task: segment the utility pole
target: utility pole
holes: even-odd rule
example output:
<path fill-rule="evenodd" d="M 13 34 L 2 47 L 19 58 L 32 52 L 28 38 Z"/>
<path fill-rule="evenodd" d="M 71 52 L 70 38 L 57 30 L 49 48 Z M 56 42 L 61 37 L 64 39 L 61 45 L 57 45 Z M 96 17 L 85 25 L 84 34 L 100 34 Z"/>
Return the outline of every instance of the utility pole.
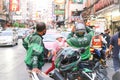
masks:
<path fill-rule="evenodd" d="M 64 19 L 65 21 L 65 17 L 66 9 L 66 0 L 64 2 Z"/>

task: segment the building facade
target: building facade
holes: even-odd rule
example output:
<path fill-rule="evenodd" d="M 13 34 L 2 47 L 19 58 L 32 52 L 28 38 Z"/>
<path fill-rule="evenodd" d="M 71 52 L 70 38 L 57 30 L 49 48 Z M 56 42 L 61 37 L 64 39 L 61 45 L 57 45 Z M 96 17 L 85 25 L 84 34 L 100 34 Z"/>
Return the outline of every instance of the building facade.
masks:
<path fill-rule="evenodd" d="M 111 29 L 111 31 L 113 35 L 116 31 L 116 29 L 119 25 L 120 27 L 120 0 L 101 0 L 94 6 L 95 14 L 98 18 L 99 17 L 106 19 L 107 23 L 108 24 L 104 27 L 107 28 Z"/>

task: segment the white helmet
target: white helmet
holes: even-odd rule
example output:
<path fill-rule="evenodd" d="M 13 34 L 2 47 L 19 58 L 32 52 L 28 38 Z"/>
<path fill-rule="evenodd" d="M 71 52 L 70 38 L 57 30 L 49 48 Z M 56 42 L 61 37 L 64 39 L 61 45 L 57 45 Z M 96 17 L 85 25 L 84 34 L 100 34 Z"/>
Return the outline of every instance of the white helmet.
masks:
<path fill-rule="evenodd" d="M 82 36 L 86 33 L 86 29 L 84 24 L 83 23 L 80 23 L 76 24 L 75 34 L 77 34 L 75 35 L 81 37 Z"/>

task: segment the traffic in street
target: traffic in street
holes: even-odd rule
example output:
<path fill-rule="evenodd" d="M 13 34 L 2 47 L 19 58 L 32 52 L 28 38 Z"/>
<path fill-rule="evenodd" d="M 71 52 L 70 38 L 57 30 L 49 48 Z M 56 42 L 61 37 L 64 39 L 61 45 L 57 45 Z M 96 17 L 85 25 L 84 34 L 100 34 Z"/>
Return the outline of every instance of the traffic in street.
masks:
<path fill-rule="evenodd" d="M 24 62 L 25 51 L 21 44 L 22 43 L 21 40 L 19 40 L 18 45 L 13 47 L 9 46 L 5 47 L 0 47 L 0 54 L 1 52 L 0 59 L 1 59 L 0 64 L 0 80 L 28 80 L 28 76 Z"/>
<path fill-rule="evenodd" d="M 29 78 L 26 68 L 24 61 L 25 55 L 25 53 L 26 55 L 25 50 L 22 45 L 22 41 L 23 40 L 19 39 L 18 44 L 17 46 L 11 47 L 12 46 L 4 47 L 0 47 L 0 55 L 1 53 L 0 57 L 1 61 L 0 62 L 0 80 L 28 80 Z M 108 67 L 107 69 L 109 78 L 111 79 L 109 80 L 113 80 L 111 78 L 114 73 L 112 61 L 110 58 L 109 60 L 107 60 Z M 43 66 L 42 71 L 44 72 L 50 67 L 51 63 L 47 63 Z"/>

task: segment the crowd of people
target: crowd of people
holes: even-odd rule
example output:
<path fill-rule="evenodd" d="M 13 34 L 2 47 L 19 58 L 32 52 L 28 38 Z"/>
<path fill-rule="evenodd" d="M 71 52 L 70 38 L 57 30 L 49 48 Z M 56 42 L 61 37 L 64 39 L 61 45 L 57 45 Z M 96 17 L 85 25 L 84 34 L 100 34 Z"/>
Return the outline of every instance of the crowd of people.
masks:
<path fill-rule="evenodd" d="M 118 29 L 118 32 L 112 36 L 110 36 L 110 29 L 106 29 L 104 32 L 105 33 L 98 33 L 96 32 L 91 28 L 87 26 L 85 26 L 84 22 L 83 22 L 79 20 L 79 21 L 74 24 L 76 25 L 72 25 L 72 29 L 70 34 L 68 36 L 66 40 L 66 44 L 62 44 L 62 36 L 57 36 L 56 39 L 56 45 L 55 43 L 56 49 L 53 50 L 54 56 L 52 60 L 52 66 L 44 73 L 49 74 L 53 69 L 54 71 L 55 66 L 54 61 L 57 53 L 62 47 L 66 47 L 69 46 L 77 48 L 84 47 L 86 48 L 86 51 L 81 55 L 81 59 L 84 60 L 89 60 L 91 57 L 90 48 L 93 47 L 99 49 L 100 54 L 104 56 L 103 59 L 110 57 L 111 52 L 112 54 L 114 69 L 116 71 L 118 71 L 120 67 L 120 59 L 118 55 L 119 54 L 120 44 L 120 29 Z M 45 63 L 44 60 L 44 53 L 46 49 L 44 46 L 43 42 L 43 38 L 42 36 L 46 34 L 46 24 L 44 22 L 40 22 L 36 24 L 36 32 L 33 33 L 26 37 L 23 41 L 23 45 L 27 52 L 26 55 L 25 59 L 25 63 L 29 71 L 33 71 L 37 73 L 40 73 L 42 68 Z"/>

